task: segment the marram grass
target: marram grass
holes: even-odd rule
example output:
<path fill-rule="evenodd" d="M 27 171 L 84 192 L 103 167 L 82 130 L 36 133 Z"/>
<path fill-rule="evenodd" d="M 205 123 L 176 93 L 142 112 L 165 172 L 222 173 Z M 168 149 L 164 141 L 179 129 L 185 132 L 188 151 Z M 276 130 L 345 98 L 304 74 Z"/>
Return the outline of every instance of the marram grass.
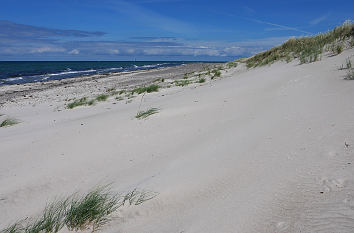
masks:
<path fill-rule="evenodd" d="M 105 101 L 108 99 L 109 95 L 105 94 L 102 94 L 96 97 L 97 102 L 98 101 L 102 101 L 100 102 Z"/>
<path fill-rule="evenodd" d="M 0 127 L 8 127 L 19 123 L 19 121 L 15 119 L 9 118 L 4 120 L 3 120 L 1 124 L 0 123 Z"/>
<path fill-rule="evenodd" d="M 153 84 L 151 85 L 150 85 L 146 87 L 142 87 L 136 88 L 131 91 L 133 95 L 134 93 L 141 94 L 147 92 L 147 93 L 156 92 L 157 92 L 160 87 L 159 85 Z"/>
<path fill-rule="evenodd" d="M 157 108 L 151 108 L 145 111 L 139 111 L 136 115 L 135 117 L 138 119 L 142 119 L 146 118 L 151 115 L 158 113 L 159 109 Z"/>
<path fill-rule="evenodd" d="M 264 52 L 259 53 L 254 56 L 245 60 L 248 68 L 254 67 L 261 66 L 274 63 L 275 61 L 284 60 L 288 62 L 294 59 L 299 59 L 301 64 L 304 63 L 308 63 L 320 60 L 320 56 L 325 49 L 330 50 L 335 56 L 343 51 L 345 42 L 349 41 L 350 46 L 353 46 L 352 42 L 354 39 L 354 23 L 348 22 L 342 25 L 335 28 L 331 31 L 313 36 L 297 38 L 290 39 L 281 45 L 273 48 Z"/>
<path fill-rule="evenodd" d="M 124 205 L 139 205 L 155 197 L 158 193 L 152 192 L 134 190 L 124 195 L 112 192 L 107 186 L 95 188 L 81 198 L 77 195 L 73 195 L 66 199 L 48 204 L 40 216 L 36 218 L 26 218 L 15 223 L 0 231 L 2 233 L 56 233 L 65 227 L 71 231 L 79 231 L 90 230 L 93 232 L 99 230 L 103 225 L 112 220 L 112 214 L 118 210 L 118 208 Z"/>

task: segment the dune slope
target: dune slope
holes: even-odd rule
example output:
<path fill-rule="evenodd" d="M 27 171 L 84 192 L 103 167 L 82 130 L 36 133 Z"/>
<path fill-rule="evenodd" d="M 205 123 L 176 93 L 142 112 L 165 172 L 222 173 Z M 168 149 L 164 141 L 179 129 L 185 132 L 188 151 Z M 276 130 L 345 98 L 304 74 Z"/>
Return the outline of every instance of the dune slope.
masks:
<path fill-rule="evenodd" d="M 146 233 L 187 232 L 199 233 L 233 232 L 354 232 L 354 106 L 354 81 L 343 80 L 346 71 L 337 70 L 346 58 L 353 55 L 354 49 L 350 49 L 337 56 L 326 57 L 315 63 L 300 65 L 295 61 L 288 64 L 279 62 L 272 65 L 247 70 L 243 67 L 233 68 L 223 73 L 222 78 L 196 87 L 172 88 L 145 95 L 141 103 L 141 95 L 128 105 L 123 102 L 113 105 L 110 101 L 91 107 L 84 107 L 56 112 L 48 104 L 59 105 L 64 103 L 46 103 L 35 106 L 9 106 L 1 112 L 21 119 L 22 123 L 11 127 L 0 129 L 0 229 L 23 217 L 38 214 L 48 201 L 79 191 L 84 191 L 98 184 L 112 183 L 113 190 L 124 191 L 136 187 L 157 192 L 159 196 L 141 205 L 120 211 L 117 218 L 103 228 L 102 232 Z M 134 119 L 140 104 L 142 109 L 155 107 L 161 110 L 145 120 Z"/>

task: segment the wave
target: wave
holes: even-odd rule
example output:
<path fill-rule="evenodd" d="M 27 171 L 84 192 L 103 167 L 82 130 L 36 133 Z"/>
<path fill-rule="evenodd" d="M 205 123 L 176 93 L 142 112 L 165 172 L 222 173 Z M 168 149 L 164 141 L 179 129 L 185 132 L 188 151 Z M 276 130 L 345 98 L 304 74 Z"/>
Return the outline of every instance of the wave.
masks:
<path fill-rule="evenodd" d="M 112 66 L 102 65 L 96 65 L 96 63 L 92 63 L 87 68 L 87 62 L 81 67 L 77 65 L 79 63 L 73 63 L 71 69 L 69 66 L 63 67 L 57 67 L 60 69 L 55 69 L 57 64 L 53 63 L 53 70 L 48 70 L 47 62 L 41 70 L 39 66 L 39 68 L 35 70 L 30 68 L 27 70 L 22 70 L 18 71 L 17 64 L 13 64 L 12 70 L 10 70 L 6 73 L 0 74 L 0 86 L 3 85 L 26 83 L 45 81 L 62 79 L 90 75 L 99 74 L 103 74 L 116 73 L 124 71 L 131 71 L 138 70 L 151 69 L 170 66 L 181 65 L 181 62 L 171 62 L 151 63 L 147 62 L 146 64 L 139 62 L 135 64 L 129 63 L 124 62 L 120 64 L 112 64 Z"/>
<path fill-rule="evenodd" d="M 96 72 L 96 70 L 92 69 L 88 70 L 82 71 L 69 71 L 57 73 L 47 74 L 49 76 L 54 76 L 63 75 L 74 74 L 85 73 L 89 73 Z"/>
<path fill-rule="evenodd" d="M 10 78 L 4 79 L 5 80 L 3 81 L 10 82 L 21 80 L 24 78 L 22 77 L 12 77 L 14 78 Z"/>

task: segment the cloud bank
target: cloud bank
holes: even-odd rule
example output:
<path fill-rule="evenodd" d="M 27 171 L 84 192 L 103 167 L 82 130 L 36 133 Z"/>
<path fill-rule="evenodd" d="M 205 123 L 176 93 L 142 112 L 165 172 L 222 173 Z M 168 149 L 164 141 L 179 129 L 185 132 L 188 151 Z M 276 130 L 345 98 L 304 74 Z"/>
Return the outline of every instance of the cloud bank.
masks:
<path fill-rule="evenodd" d="M 238 42 L 187 40 L 182 38 L 170 37 L 133 37 L 124 41 L 104 40 L 105 32 L 93 32 L 77 30 L 67 30 L 46 28 L 14 23 L 7 21 L 0 21 L 0 60 L 19 60 L 23 59 L 32 60 L 50 59 L 61 60 L 130 60 L 135 58 L 147 60 L 230 60 L 251 55 L 279 44 L 288 39 L 283 37 L 279 38 L 271 38 Z"/>

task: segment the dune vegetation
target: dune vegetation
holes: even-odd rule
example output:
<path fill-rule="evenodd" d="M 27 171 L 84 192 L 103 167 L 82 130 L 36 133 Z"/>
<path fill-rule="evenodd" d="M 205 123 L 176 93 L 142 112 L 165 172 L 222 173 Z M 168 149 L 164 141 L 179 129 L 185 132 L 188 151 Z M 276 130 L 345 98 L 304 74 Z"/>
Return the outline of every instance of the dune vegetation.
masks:
<path fill-rule="evenodd" d="M 15 119 L 9 118 L 4 120 L 3 120 L 0 125 L 0 127 L 6 127 L 14 125 L 19 123 L 19 121 Z"/>
<path fill-rule="evenodd" d="M 129 205 L 139 205 L 148 200 L 153 198 L 158 194 L 154 192 L 140 191 L 135 189 L 124 195 L 112 192 L 108 186 L 102 186 L 94 189 L 81 197 L 76 194 L 62 200 L 56 201 L 47 205 L 40 216 L 32 218 L 27 217 L 15 223 L 0 231 L 2 233 L 38 233 L 43 232 L 50 233 L 54 233 L 58 232 L 65 227 L 71 231 L 81 231 L 90 230 L 93 232 L 101 228 L 103 225 L 112 220 L 112 214 L 125 204 Z"/>
<path fill-rule="evenodd" d="M 159 109 L 157 108 L 151 108 L 145 111 L 140 111 L 136 114 L 136 118 L 138 119 L 142 119 L 146 118 L 151 115 L 158 113 Z"/>
<path fill-rule="evenodd" d="M 314 62 L 320 60 L 322 52 L 330 52 L 334 55 L 340 54 L 345 47 L 354 47 L 354 23 L 348 22 L 335 28 L 331 31 L 313 36 L 290 39 L 281 45 L 255 55 L 256 56 L 251 57 L 246 60 L 247 67 L 249 68 L 271 64 L 277 61 L 282 60 L 289 62 L 295 59 L 299 59 L 301 64 Z"/>

